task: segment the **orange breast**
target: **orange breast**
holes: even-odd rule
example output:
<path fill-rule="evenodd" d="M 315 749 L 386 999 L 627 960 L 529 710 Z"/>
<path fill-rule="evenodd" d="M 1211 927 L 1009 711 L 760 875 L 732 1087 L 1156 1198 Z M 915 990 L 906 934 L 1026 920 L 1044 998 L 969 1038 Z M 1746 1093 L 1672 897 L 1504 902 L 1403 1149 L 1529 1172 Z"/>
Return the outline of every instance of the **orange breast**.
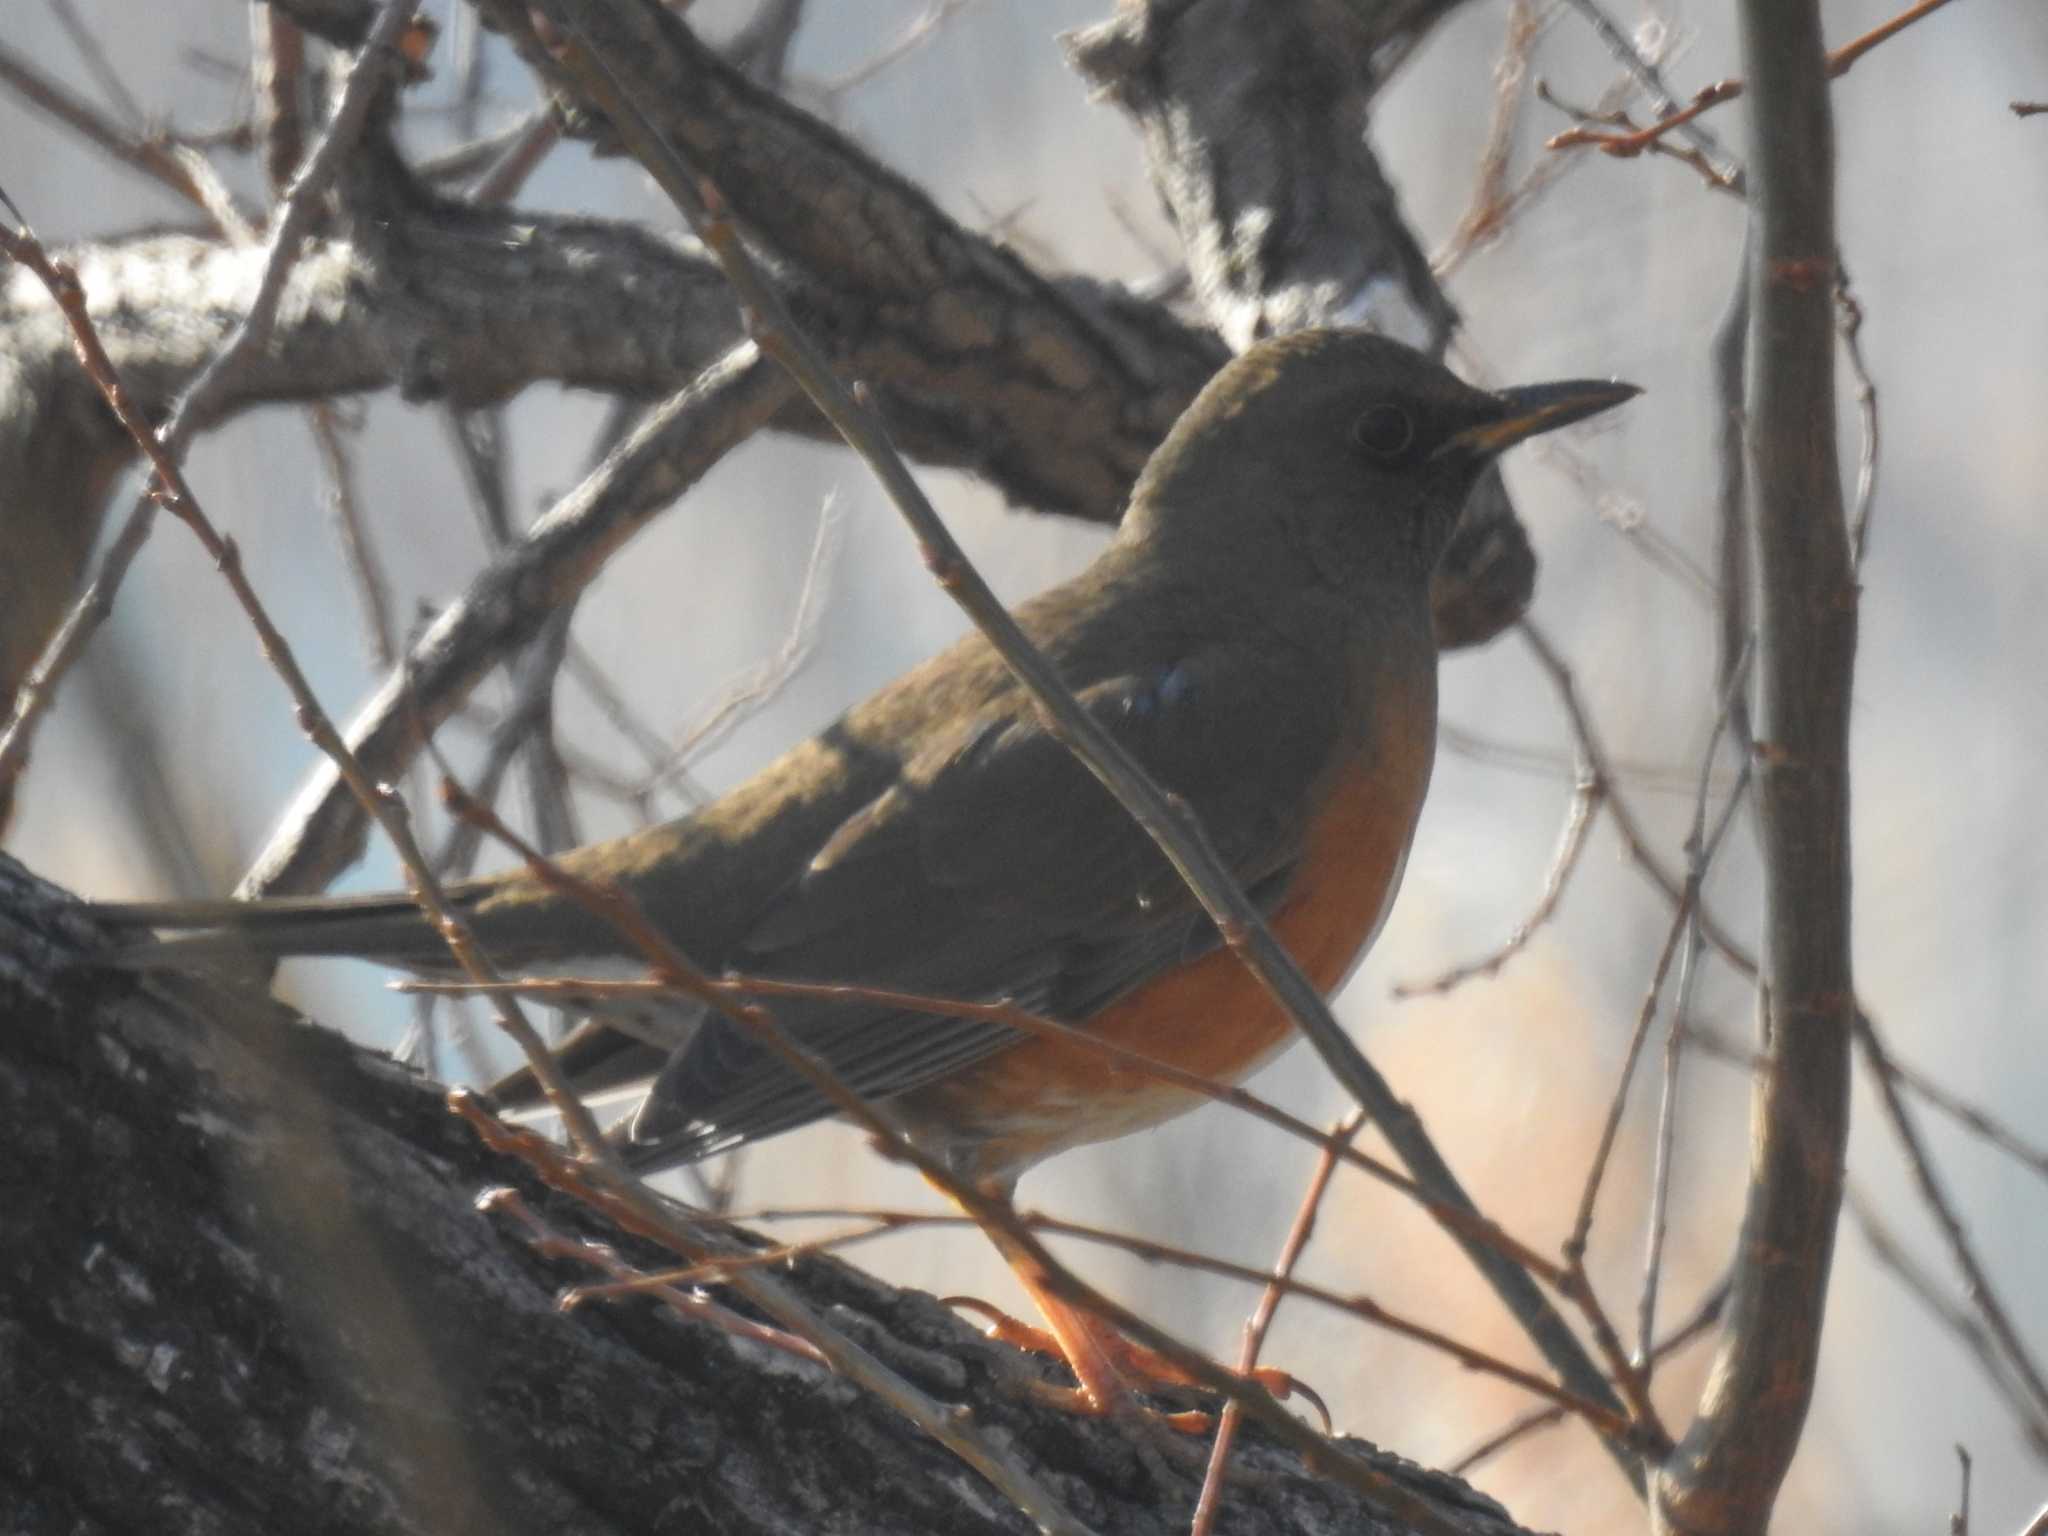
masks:
<path fill-rule="evenodd" d="M 1426 789 L 1435 745 L 1433 697 L 1405 700 L 1406 711 L 1390 710 L 1383 689 L 1377 719 L 1417 718 L 1415 729 L 1380 733 L 1403 739 L 1366 743 L 1337 773 L 1305 838 L 1303 862 L 1269 926 L 1325 995 L 1342 984 L 1376 935 L 1394 896 Z M 958 1076 L 909 1096 L 903 1107 L 941 1132 L 968 1132 L 977 1177 L 1008 1177 L 1061 1149 L 1119 1136 L 1170 1118 L 1204 1103 L 1203 1096 L 1160 1082 L 1073 1044 L 1031 1038 Z M 1219 949 L 1154 980 L 1085 1022 L 1090 1033 L 1204 1076 L 1234 1083 L 1270 1059 L 1294 1037 L 1293 1023 L 1232 951 Z"/>

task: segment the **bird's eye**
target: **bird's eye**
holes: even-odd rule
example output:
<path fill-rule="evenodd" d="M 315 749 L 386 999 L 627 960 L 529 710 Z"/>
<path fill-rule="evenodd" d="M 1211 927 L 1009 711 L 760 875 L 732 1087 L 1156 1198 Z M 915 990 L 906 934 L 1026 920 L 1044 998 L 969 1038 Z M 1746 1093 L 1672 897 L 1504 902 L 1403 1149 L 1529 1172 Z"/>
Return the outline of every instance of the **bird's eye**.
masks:
<path fill-rule="evenodd" d="M 1414 421 L 1401 407 L 1386 402 L 1370 406 L 1355 422 L 1352 433 L 1355 442 L 1374 458 L 1390 462 L 1403 460 L 1415 446 L 1417 436 Z"/>

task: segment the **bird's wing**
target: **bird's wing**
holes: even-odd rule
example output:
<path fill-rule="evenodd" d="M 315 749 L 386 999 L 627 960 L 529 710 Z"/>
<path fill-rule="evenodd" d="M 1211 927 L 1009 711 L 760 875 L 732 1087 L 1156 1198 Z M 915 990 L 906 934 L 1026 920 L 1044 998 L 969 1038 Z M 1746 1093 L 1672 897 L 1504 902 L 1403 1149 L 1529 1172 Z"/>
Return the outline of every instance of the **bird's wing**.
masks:
<path fill-rule="evenodd" d="M 1150 838 L 1024 704 L 1015 704 L 967 723 L 911 760 L 894 785 L 836 828 L 799 879 L 765 911 L 730 964 L 756 973 L 980 1001 L 1001 998 L 1074 1022 L 1216 942 L 1213 928 Z M 1161 785 L 1185 799 L 1237 876 L 1269 903 L 1284 889 L 1318 783 L 1344 729 L 1337 659 L 1246 647 L 1209 649 L 1084 689 L 1081 701 Z M 830 1102 L 741 1025 L 713 1018 L 662 1072 L 636 1122 L 630 1156 L 645 1167 L 667 1166 L 830 1115 Z M 860 1004 L 772 1006 L 788 1031 L 855 1091 L 880 1100 L 957 1072 L 1016 1038 L 1001 1025 Z"/>

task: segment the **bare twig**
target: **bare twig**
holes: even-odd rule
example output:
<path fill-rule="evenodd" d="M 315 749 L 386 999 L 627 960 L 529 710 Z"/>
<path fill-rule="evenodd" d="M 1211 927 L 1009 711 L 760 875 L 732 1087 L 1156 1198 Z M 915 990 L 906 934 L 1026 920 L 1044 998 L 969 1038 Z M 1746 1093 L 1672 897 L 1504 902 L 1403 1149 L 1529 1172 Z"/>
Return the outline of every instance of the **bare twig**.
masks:
<path fill-rule="evenodd" d="M 234 224 L 246 226 L 246 219 L 202 155 L 188 151 L 176 141 L 146 136 L 108 120 L 100 110 L 41 73 L 26 59 L 0 46 L 0 82 L 10 87 L 23 101 L 81 135 L 119 163 L 145 174 L 210 214 L 231 213 Z"/>
<path fill-rule="evenodd" d="M 1827 76 L 1832 79 L 1845 75 L 1864 54 L 1946 4 L 1949 0 L 1920 0 L 1913 5 L 1829 54 L 1826 63 Z"/>
<path fill-rule="evenodd" d="M 822 82 L 818 88 L 829 100 L 842 97 L 883 73 L 931 40 L 942 26 L 975 0 L 931 0 L 925 10 L 903 27 L 892 39 L 859 65 L 840 75 Z"/>
<path fill-rule="evenodd" d="M 1644 1266 L 1637 1316 L 1637 1347 L 1634 1359 L 1648 1381 L 1672 1176 L 1675 1164 L 1679 1074 L 1687 1034 L 1681 1022 L 1689 1016 L 1702 939 L 1698 907 L 1709 868 L 1750 784 L 1750 765 L 1745 754 L 1741 772 L 1710 838 L 1705 826 L 1712 771 L 1720 743 L 1746 696 L 1753 645 L 1745 644 L 1722 690 L 1722 702 L 1702 758 L 1692 823 L 1686 840 L 1687 880 L 1674 920 L 1673 935 L 1683 926 L 1685 941 L 1673 1017 L 1666 1040 Z"/>
<path fill-rule="evenodd" d="M 1664 116 L 1650 126 L 1632 132 L 1614 133 L 1582 128 L 1565 131 L 1547 142 L 1552 150 L 1591 145 L 1608 154 L 1625 158 L 1640 154 L 1670 131 L 1688 125 L 1711 108 L 1743 95 L 1747 88 L 1743 79 L 1728 78 L 1702 88 L 1685 107 Z M 1916 4 L 1826 56 L 1825 71 L 1830 80 L 1845 75 L 1864 54 L 1917 21 L 1948 4 L 1950 0 L 1921 0 Z"/>
<path fill-rule="evenodd" d="M 1654 156 L 1673 159 L 1694 169 L 1712 190 L 1740 197 L 1742 181 L 1739 167 L 1732 171 L 1725 169 L 1703 150 L 1695 146 L 1674 144 L 1669 138 L 1657 138 L 1646 145 L 1647 152 Z M 1538 99 L 1566 113 L 1580 129 L 1592 125 L 1628 132 L 1635 132 L 1638 126 L 1626 110 L 1609 105 L 1612 93 L 1603 97 L 1598 105 L 1588 108 L 1568 101 L 1546 81 L 1538 80 L 1535 93 Z M 1551 166 L 1574 163 L 1582 157 L 1552 156 L 1538 164 Z"/>
<path fill-rule="evenodd" d="M 265 177 L 273 195 L 284 195 L 304 155 L 305 36 L 299 27 L 281 12 L 267 5 L 251 8 L 252 66 Z"/>
<path fill-rule="evenodd" d="M 1683 900 L 1684 879 L 1667 868 L 1642 829 L 1629 803 L 1614 787 L 1617 782 L 1606 753 L 1579 696 L 1575 677 L 1543 630 L 1526 619 L 1517 628 L 1557 692 L 1580 753 L 1600 779 L 1609 786 L 1608 811 L 1632 859 L 1675 906 Z M 1701 903 L 1701 926 L 1706 939 L 1745 975 L 1756 974 L 1756 957 Z"/>
<path fill-rule="evenodd" d="M 1596 0 L 1566 0 L 1589 23 L 1614 56 L 1644 90 L 1661 117 L 1669 117 L 1681 109 L 1663 79 L 1658 62 L 1646 56 L 1627 32 L 1606 13 Z M 1739 161 L 1728 153 L 1711 130 L 1696 122 L 1683 125 L 1683 133 L 1706 160 L 1711 178 L 1739 195 L 1743 192 L 1743 169 Z"/>
<path fill-rule="evenodd" d="M 1454 1475 L 1465 1475 L 1527 1435 L 1564 1422 L 1567 1416 L 1563 1409 L 1552 1405 L 1529 1410 L 1451 1462 L 1446 1469 Z M 1719 1320 L 1728 1295 L 1730 1283 L 1726 1277 L 1706 1293 L 1691 1315 L 1660 1340 L 1651 1352 L 1651 1360 L 1660 1361 L 1707 1334 Z"/>
<path fill-rule="evenodd" d="M 1992 1390 L 2005 1402 L 2028 1445 L 2038 1459 L 2048 1463 L 2048 1422 L 2028 1400 L 2025 1386 L 2011 1370 L 1980 1317 L 1956 1298 L 1954 1282 L 1939 1278 L 1909 1252 L 1871 1201 L 1851 1184 L 1845 1197 L 1845 1208 L 1879 1264 L 1902 1284 L 1918 1304 L 1943 1328 L 1953 1336 L 1976 1363 Z"/>
<path fill-rule="evenodd" d="M 1576 783 L 1585 765 L 1576 753 L 1502 740 L 1448 721 L 1439 725 L 1440 746 L 1447 751 L 1512 772 Z M 1616 785 L 1648 793 L 1692 798 L 1697 784 L 1693 768 L 1613 760 L 1607 765 Z"/>
<path fill-rule="evenodd" d="M 309 405 L 306 415 L 326 479 L 326 499 L 354 592 L 373 663 L 384 670 L 396 666 L 399 656 L 399 635 L 389 584 L 382 562 L 363 519 L 356 491 L 353 458 L 343 438 L 342 415 L 330 401 Z M 439 1044 L 432 1029 L 433 1009 L 422 1002 L 393 1052 L 399 1060 L 416 1063 L 434 1077 L 442 1077 Z M 475 1075 L 482 1079 L 477 1042 L 472 1032 L 458 1026 L 455 1041 Z M 416 763 L 408 767 L 407 786 L 413 806 L 426 805 L 425 783 Z M 434 866 L 436 873 L 446 879 L 451 867 L 444 853 Z"/>
<path fill-rule="evenodd" d="M 1339 1145 L 1348 1144 L 1364 1125 L 1364 1111 L 1355 1110 L 1331 1129 L 1329 1142 L 1316 1165 L 1274 1267 L 1274 1279 L 1268 1283 L 1251 1317 L 1247 1320 L 1238 1373 L 1249 1376 L 1256 1367 L 1263 1344 L 1277 1311 L 1285 1282 L 1291 1280 L 1297 1264 L 1314 1231 L 1321 1202 L 1337 1163 Z M 1190 1536 L 1209 1536 L 1218 1517 L 1229 1455 L 1243 1412 L 1234 1399 L 1224 1407 L 1190 1529 Z"/>
<path fill-rule="evenodd" d="M 1670 924 L 1632 1030 L 1619 1077 L 1582 1188 L 1574 1224 L 1563 1250 L 1568 1263 L 1582 1263 L 1589 1240 L 1598 1198 L 1617 1136 L 1635 1070 L 1658 1008 L 1664 984 L 1686 926 L 1691 903 L 1684 901 Z"/>
<path fill-rule="evenodd" d="M 1431 258 L 1431 268 L 1441 280 L 1449 275 L 1475 249 L 1499 237 L 1516 206 L 1507 179 L 1515 125 L 1524 98 L 1530 55 L 1546 21 L 1531 0 L 1510 0 L 1503 43 L 1493 71 L 1494 97 L 1486 144 L 1482 152 L 1469 207 L 1444 245 Z"/>
<path fill-rule="evenodd" d="M 647 779 L 663 770 L 672 749 L 661 733 L 639 715 L 597 661 L 572 638 L 564 666 L 609 723 L 644 761 L 645 773 L 638 777 L 616 776 L 615 791 L 624 798 L 651 803 Z M 683 771 L 677 771 L 678 787 L 690 804 L 708 804 L 709 794 Z"/>
<path fill-rule="evenodd" d="M 506 154 L 538 130 L 539 125 L 556 116 L 552 106 L 544 105 L 532 110 L 508 125 L 419 160 L 412 169 L 422 181 L 434 184 L 463 181 L 486 174 L 492 165 L 501 161 Z"/>
<path fill-rule="evenodd" d="M 1598 518 L 1624 537 L 1654 568 L 1671 578 L 1688 595 L 1703 601 L 1711 600 L 1716 590 L 1713 578 L 1689 552 L 1651 522 L 1639 498 L 1614 486 L 1566 434 L 1551 434 L 1530 444 L 1530 452 L 1538 462 L 1560 471 L 1586 492 Z"/>
<path fill-rule="evenodd" d="M 1930 1106 L 2043 1178 L 2048 1178 L 2048 1147 L 2030 1140 L 1968 1100 L 1934 1082 L 1923 1072 L 1888 1052 L 1881 1060 L 1872 1063 Z"/>
<path fill-rule="evenodd" d="M 1965 1292 L 2002 1364 L 2019 1386 L 2034 1422 L 2048 1426 L 2048 1379 L 2023 1340 L 1967 1233 L 1955 1205 L 1936 1171 L 1913 1114 L 1903 1101 L 1889 1056 L 1868 1012 L 1858 1008 L 1853 1024 L 1879 1095 L 1880 1104 L 1897 1139 L 1922 1200 L 1935 1219 L 1953 1260 L 1965 1281 Z"/>
<path fill-rule="evenodd" d="M 397 664 L 399 639 L 389 582 L 380 557 L 363 522 L 351 457 L 341 437 L 342 425 L 333 405 L 321 402 L 308 408 L 307 417 L 326 479 L 326 502 L 357 598 L 371 655 L 377 666 L 387 669 Z"/>
<path fill-rule="evenodd" d="M 1647 1376 L 1650 1369 L 1649 1350 L 1654 1333 L 1665 1243 L 1667 1238 L 1671 1188 L 1676 1162 L 1680 1072 L 1686 1032 L 1674 1024 L 1666 1033 L 1652 1170 L 1650 1207 L 1645 1224 L 1644 1257 L 1636 1313 L 1637 1348 L 1633 1357 Z M 1682 931 L 1686 939 L 1682 967 L 1681 999 L 1674 1011 L 1674 1020 L 1685 1017 L 1684 982 L 1690 980 L 1697 954 L 1698 932 L 1690 905 L 1671 931 L 1675 938 Z"/>
<path fill-rule="evenodd" d="M 1650 1227 L 1650 1256 L 1638 1316 L 1638 1349 L 1626 1356 L 1597 1298 L 1584 1262 L 1598 1195 L 1618 1132 L 1634 1072 L 1660 1001 L 1664 983 L 1682 934 L 1696 943 L 1699 932 L 1698 909 L 1706 873 L 1748 784 L 1747 773 L 1739 778 L 1710 838 L 1703 831 L 1714 757 L 1734 701 L 1740 695 L 1746 672 L 1739 673 L 1727 690 L 1703 756 L 1696 793 L 1693 832 L 1688 841 L 1689 871 L 1626 1050 L 1623 1067 L 1583 1186 L 1574 1226 L 1563 1247 L 1569 1294 L 1578 1302 L 1640 1423 L 1664 1434 L 1650 1395 L 1655 1286 L 1663 1233 L 1663 1201 L 1654 1197 Z M 1659 1173 L 1668 1174 L 1671 1096 L 1671 1063 L 1676 1060 L 1676 1047 L 1667 1047 L 1666 1111 L 1660 1118 Z M 1683 1000 L 1673 1017 L 1683 1019 Z M 1673 1038 L 1683 1033 L 1674 1023 Z M 1688 964 L 1695 950 L 1687 948 Z"/>
<path fill-rule="evenodd" d="M 531 116 L 518 126 L 501 152 L 491 160 L 468 192 L 467 200 L 478 205 L 492 205 L 510 201 L 561 140 L 561 123 L 558 114 L 544 110 Z"/>
<path fill-rule="evenodd" d="M 648 794 L 672 782 L 775 698 L 802 672 L 814 653 L 820 618 L 830 595 L 841 524 L 835 497 L 828 496 L 822 505 L 790 625 L 774 654 L 737 675 L 682 733 L 680 741 L 641 785 Z"/>
<path fill-rule="evenodd" d="M 1555 914 L 1570 877 L 1583 855 L 1596 814 L 1607 794 L 1606 785 L 1582 757 L 1558 845 L 1536 905 L 1501 945 L 1487 955 L 1459 964 L 1426 981 L 1397 983 L 1392 989 L 1393 997 L 1403 1000 L 1423 995 L 1442 995 L 1477 977 L 1494 978 Z"/>
<path fill-rule="evenodd" d="M 728 61 L 746 72 L 751 79 L 772 90 L 782 89 L 787 72 L 788 57 L 805 15 L 808 0 L 759 0 L 753 15 L 728 44 L 724 53 Z"/>
<path fill-rule="evenodd" d="M 525 1228 L 536 1251 L 546 1257 L 568 1258 L 603 1272 L 614 1284 L 631 1285 L 634 1294 L 650 1294 L 684 1318 L 709 1322 L 730 1334 L 828 1368 L 831 1362 L 813 1343 L 781 1330 L 764 1327 L 697 1293 L 685 1293 L 674 1283 L 664 1283 L 626 1263 L 610 1245 L 568 1236 L 549 1225 L 516 1190 L 502 1186 L 477 1196 L 477 1210 L 509 1216 Z M 745 1261 L 737 1256 L 723 1261 L 711 1260 L 703 1268 L 717 1270 L 718 1278 L 726 1278 Z M 474 1124 L 475 1104 L 467 1100 L 459 1111 Z M 573 1304 L 567 1295 L 558 1303 L 566 1310 Z"/>
<path fill-rule="evenodd" d="M 131 128 L 139 128 L 145 121 L 141 107 L 107 57 L 101 39 L 79 16 L 71 0 L 47 0 L 48 6 L 96 83 Z"/>

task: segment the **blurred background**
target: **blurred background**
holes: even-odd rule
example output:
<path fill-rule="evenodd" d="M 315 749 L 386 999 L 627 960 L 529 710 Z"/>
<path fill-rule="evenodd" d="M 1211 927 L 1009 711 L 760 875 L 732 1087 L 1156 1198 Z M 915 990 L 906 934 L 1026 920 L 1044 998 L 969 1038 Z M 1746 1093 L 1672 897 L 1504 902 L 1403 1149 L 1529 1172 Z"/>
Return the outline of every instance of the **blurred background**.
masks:
<path fill-rule="evenodd" d="M 2048 1137 L 2048 809 L 2048 622 L 2048 118 L 2015 119 L 2007 101 L 2048 96 L 2048 12 L 2033 0 L 1966 0 L 1875 51 L 1836 86 L 1842 238 L 1882 417 L 1881 480 L 1866 563 L 1854 717 L 1858 985 L 1902 1059 L 2038 1141 Z M 1744 211 L 1674 161 L 1584 156 L 1449 280 L 1464 319 L 1460 364 L 1498 383 L 1612 373 L 1648 390 L 1609 424 L 1507 460 L 1507 479 L 1543 562 L 1533 613 L 1572 667 L 1630 806 L 1678 867 L 1715 700 L 1712 528 L 1714 406 L 1707 347 L 1737 271 Z M 1561 1243 L 1670 914 L 1602 817 L 1556 915 L 1496 977 L 1406 1002 L 1391 990 L 1493 951 L 1536 904 L 1573 794 L 1573 741 L 1550 682 L 1513 634 L 1443 666 L 1445 740 L 1399 906 L 1338 1011 L 1427 1122 L 1482 1205 L 1539 1248 Z M 671 740 L 791 638 L 825 507 L 833 518 L 804 665 L 690 771 L 716 792 L 962 631 L 867 474 L 844 452 L 763 436 L 732 457 L 615 560 L 579 609 L 574 638 Z M 42 736 L 6 846 L 40 873 L 106 899 L 230 890 L 316 755 L 197 545 L 162 526 Z M 915 0 L 813 6 L 793 45 L 790 88 L 971 225 L 999 231 L 1037 266 L 1143 283 L 1178 259 L 1132 131 L 1065 67 L 1056 34 L 1103 18 L 1109 0 L 969 0 L 883 71 L 839 87 L 927 10 Z M 2015 1531 L 2048 1493 L 2048 1466 L 1957 1338 L 1844 1221 L 1814 1415 L 1778 1517 L 1780 1530 L 1931 1532 L 1956 1505 L 1958 1444 L 1974 1458 L 1973 1529 Z M 1215 1106 L 1142 1138 L 1065 1155 L 1025 1181 L 1024 1204 L 1263 1266 L 1279 1249 L 1314 1153 Z M 329 531 L 322 471 L 301 411 L 248 414 L 194 448 L 191 480 L 248 565 L 331 711 L 348 716 L 379 675 Z M 1265 1353 L 1330 1398 L 1340 1426 L 1428 1464 L 1448 1465 L 1530 1404 L 1513 1389 L 1303 1303 L 1287 1304 Z M 1441 25 L 1380 98 L 1372 138 L 1426 244 L 1447 239 L 1472 198 L 1507 15 L 1505 0 L 1474 0 Z M 405 619 L 460 592 L 484 552 L 441 415 L 382 396 L 353 404 L 360 497 Z M 1302 1272 L 1524 1361 L 1519 1333 L 1427 1219 L 1381 1188 L 1340 1175 Z M 73 0 L 148 118 L 203 131 L 246 111 L 247 11 L 218 3 Z M 1680 1319 L 1723 1272 L 1744 1187 L 1745 1069 L 1696 1051 L 1684 1058 L 1663 1319 Z M 190 210 L 0 92 L 0 181 L 52 243 L 190 222 Z M 2048 1187 L 2024 1166 L 1923 1110 L 1933 1153 L 2029 1346 L 2048 1353 Z M 1471 1474 L 1529 1526 L 1591 1533 L 1642 1529 L 1641 1511 L 1588 1433 L 1570 1426 L 1534 1434 Z M 933 1205 L 937 1198 L 832 1125 L 749 1151 L 737 1176 L 737 1205 Z M 1001 594 L 1020 599 L 1086 563 L 1103 531 L 1008 509 L 969 476 L 926 471 L 926 486 Z M 1592 1240 L 1592 1272 L 1617 1317 L 1636 1304 L 1665 1019 L 1639 1074 Z M 1083 1273 L 1209 1351 L 1234 1356 L 1252 1290 L 1068 1244 Z M 535 388 L 507 410 L 514 510 L 535 513 L 581 478 L 607 402 Z M 1851 1183 L 1951 1300 L 1960 1284 L 1859 1075 Z M 896 1281 L 1025 1305 L 990 1246 L 975 1232 L 915 1233 L 868 1246 L 858 1260 Z M 527 184 L 526 205 L 675 226 L 674 212 L 634 168 L 563 145 Z M 1681 95 L 1740 69 L 1725 7 L 1616 3 Z M 395 1044 L 412 1013 L 367 966 L 293 965 L 284 986 L 306 1012 L 371 1044 Z M 461 137 L 458 69 L 474 16 L 447 4 L 431 82 L 410 94 L 405 133 L 424 152 Z M 1578 16 L 1546 14 L 1530 67 L 1568 101 L 1596 100 L 1618 70 Z M 50 8 L 14 0 L 5 43 L 84 94 L 98 89 Z M 1709 904 L 1745 940 L 1756 934 L 1758 886 L 1746 819 L 1712 871 Z M 1319 1123 L 1344 1108 L 1311 1052 L 1296 1050 L 1250 1086 Z M 530 76 L 498 43 L 484 43 L 476 128 L 498 129 L 532 107 Z M 1751 1030 L 1749 989 L 1709 959 L 1693 988 L 1693 1018 L 1739 1040 Z M 561 737 L 597 760 L 631 761 L 619 734 L 573 685 L 559 693 Z M 1514 129 L 1513 173 L 1533 167 L 1566 117 L 1532 100 Z M 1708 1351 L 1699 1346 L 1663 1370 L 1658 1399 L 1682 1425 Z M 1892 0 L 1829 0 L 1829 39 L 1856 36 L 1897 9 Z M 589 793 L 576 806 L 585 839 L 629 829 L 630 810 Z M 690 23 L 717 37 L 746 19 L 746 0 L 697 0 Z M 379 848 L 343 889 L 394 885 L 395 865 Z M 441 736 L 458 766 L 477 762 L 478 738 L 452 726 Z M 258 196 L 254 165 L 221 156 L 230 184 Z M 1845 477 L 1859 437 L 1844 381 Z M 1739 109 L 1709 121 L 1739 151 Z"/>

